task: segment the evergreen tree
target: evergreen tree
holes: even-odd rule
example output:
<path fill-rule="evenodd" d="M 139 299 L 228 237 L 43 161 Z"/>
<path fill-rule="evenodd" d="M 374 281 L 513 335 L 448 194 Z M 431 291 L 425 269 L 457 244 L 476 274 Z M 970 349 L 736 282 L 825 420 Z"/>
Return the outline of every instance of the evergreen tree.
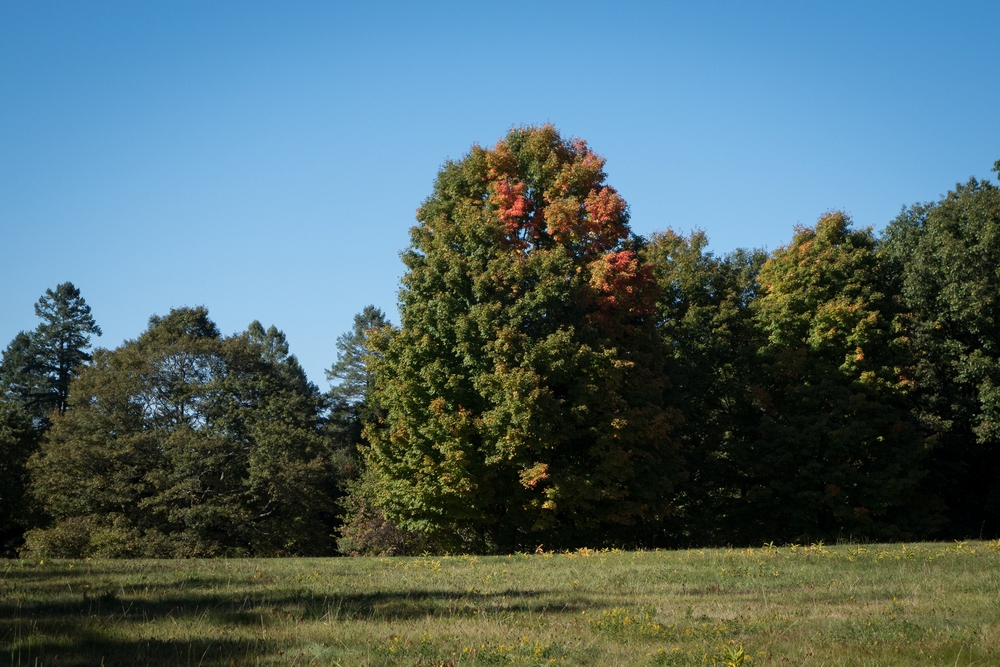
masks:
<path fill-rule="evenodd" d="M 379 308 L 369 304 L 362 312 L 355 315 L 352 329 L 337 338 L 336 345 L 338 352 L 337 360 L 326 373 L 327 379 L 335 383 L 327 395 L 330 402 L 329 418 L 327 430 L 346 456 L 345 464 L 353 466 L 355 448 L 361 440 L 363 423 L 377 421 L 379 417 L 373 409 L 370 398 L 374 385 L 374 378 L 367 359 L 375 353 L 370 347 L 368 341 L 370 334 L 391 325 Z"/>
<path fill-rule="evenodd" d="M 28 474 L 26 464 L 48 426 L 52 415 L 66 412 L 69 382 L 81 365 L 89 361 L 90 336 L 101 333 L 78 289 L 68 282 L 46 291 L 35 306 L 35 313 L 42 321 L 34 331 L 20 333 L 9 343 L 0 360 L 0 542 L 0 549 L 8 553 L 20 543 L 21 533 L 30 526 L 35 515 L 30 499 L 25 494 Z"/>
<path fill-rule="evenodd" d="M 38 348 L 31 333 L 20 331 L 4 350 L 0 362 L 0 385 L 4 399 L 17 401 L 36 418 L 40 419 L 46 415 L 50 381 L 40 371 L 41 362 L 38 358 Z"/>
<path fill-rule="evenodd" d="M 29 333 L 22 332 L 7 346 L 0 364 L 0 378 L 5 395 L 17 397 L 34 417 L 44 422 L 53 409 L 60 414 L 64 413 L 68 404 L 69 384 L 73 374 L 80 365 L 89 361 L 90 336 L 102 334 L 79 290 L 70 281 L 57 286 L 55 290 L 48 289 L 35 305 L 35 313 L 42 321 L 35 330 Z"/>
<path fill-rule="evenodd" d="M 64 413 L 67 407 L 70 380 L 75 369 L 83 363 L 90 361 L 91 355 L 86 351 L 90 346 L 90 336 L 102 333 L 92 316 L 90 308 L 72 283 L 67 282 L 57 286 L 55 290 L 47 290 L 35 305 L 35 313 L 43 321 L 36 330 L 35 342 L 41 362 L 40 371 L 50 379 L 51 395 L 49 401 L 60 414 Z"/>
<path fill-rule="evenodd" d="M 352 329 L 337 338 L 336 345 L 338 352 L 338 359 L 326 373 L 328 381 L 336 382 L 330 393 L 333 398 L 352 406 L 365 402 L 374 386 L 373 375 L 365 359 L 373 353 L 368 344 L 369 332 L 390 325 L 382 311 L 373 305 L 368 305 L 359 313 L 355 315 Z"/>
<path fill-rule="evenodd" d="M 328 393 L 329 407 L 326 429 L 334 449 L 332 462 L 336 473 L 330 482 L 336 486 L 332 492 L 340 506 L 338 548 L 342 554 L 359 555 L 407 555 L 424 546 L 417 536 L 401 529 L 386 518 L 381 510 L 371 504 L 370 499 L 374 495 L 369 489 L 371 478 L 358 454 L 358 446 L 363 442 L 363 427 L 367 422 L 370 428 L 378 428 L 378 422 L 384 415 L 374 408 L 372 397 L 374 379 L 369 362 L 371 356 L 377 354 L 369 345 L 369 338 L 372 333 L 391 327 L 383 312 L 372 304 L 354 316 L 352 329 L 336 338 L 337 360 L 326 373 L 327 379 L 336 383 Z"/>

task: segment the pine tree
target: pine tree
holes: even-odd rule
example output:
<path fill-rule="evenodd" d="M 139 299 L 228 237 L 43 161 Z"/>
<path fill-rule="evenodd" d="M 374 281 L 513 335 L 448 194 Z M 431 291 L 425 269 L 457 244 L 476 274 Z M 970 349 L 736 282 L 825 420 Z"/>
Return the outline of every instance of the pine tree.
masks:
<path fill-rule="evenodd" d="M 357 405 L 365 401 L 370 394 L 374 383 L 373 375 L 366 362 L 366 358 L 373 353 L 368 344 L 369 332 L 378 330 L 390 325 L 382 311 L 373 305 L 368 305 L 359 313 L 355 315 L 352 329 L 337 338 L 336 345 L 338 352 L 338 359 L 326 373 L 327 379 L 336 383 L 330 393 L 333 398 L 352 406 Z"/>
<path fill-rule="evenodd" d="M 67 410 L 70 380 L 80 365 L 91 361 L 89 351 L 91 335 L 101 336 L 101 330 L 93 318 L 90 307 L 73 284 L 67 281 L 53 289 L 48 289 L 35 305 L 35 313 L 42 321 L 35 330 L 29 333 L 21 332 L 8 346 L 0 363 L 0 378 L 5 395 L 17 397 L 35 418 L 44 422 L 52 411 L 62 415 Z"/>

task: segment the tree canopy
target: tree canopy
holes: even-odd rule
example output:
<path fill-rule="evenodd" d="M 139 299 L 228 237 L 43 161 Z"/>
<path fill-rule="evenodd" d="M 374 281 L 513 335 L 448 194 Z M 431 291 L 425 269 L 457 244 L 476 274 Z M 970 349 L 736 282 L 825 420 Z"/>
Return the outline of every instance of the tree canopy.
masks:
<path fill-rule="evenodd" d="M 669 230 L 652 234 L 641 254 L 661 287 L 657 307 L 657 327 L 667 354 L 669 380 L 684 421 L 675 434 L 681 446 L 685 476 L 678 489 L 676 511 L 664 527 L 666 545 L 694 545 L 716 540 L 725 544 L 741 524 L 732 517 L 734 479 L 741 473 L 734 463 L 735 450 L 749 437 L 760 414 L 754 403 L 752 385 L 760 370 L 756 352 L 765 338 L 757 325 L 752 307 L 759 290 L 756 278 L 767 255 L 762 251 L 736 251 L 720 258 L 707 250 L 708 237 L 698 230 L 686 236 Z"/>
<path fill-rule="evenodd" d="M 27 462 L 37 445 L 39 434 L 33 426 L 30 416 L 19 402 L 0 399 L 0 556 L 12 555 L 14 550 L 19 545 L 21 533 L 31 524 L 32 507 L 26 493 L 29 482 Z"/>
<path fill-rule="evenodd" d="M 446 164 L 438 175 L 433 194 L 421 205 L 404 260 L 407 270 L 401 284 L 401 328 L 373 336 L 376 401 L 386 410 L 385 429 L 369 429 L 368 464 L 378 477 L 379 499 L 388 516 L 407 528 L 442 534 L 471 548 L 508 549 L 546 543 L 570 546 L 612 542 L 644 521 L 656 521 L 671 510 L 671 489 L 681 473 L 671 432 L 676 421 L 662 369 L 663 356 L 653 322 L 658 286 L 635 252 L 625 201 L 605 182 L 604 161 L 581 140 L 563 140 L 552 126 L 514 129 L 491 150 L 475 146 L 463 160 Z"/>
<path fill-rule="evenodd" d="M 606 181 L 605 161 L 586 144 L 545 125 L 514 128 L 500 142 L 445 163 L 417 214 L 403 258 L 398 327 L 372 304 L 355 315 L 352 328 L 331 342 L 330 391 L 322 392 L 309 381 L 280 329 L 253 321 L 245 332 L 224 336 L 203 308 L 175 308 L 114 350 L 89 348 L 100 329 L 76 286 L 67 282 L 45 292 L 34 308 L 41 323 L 10 340 L 0 361 L 0 546 L 5 554 L 173 557 L 242 555 L 409 554 L 432 550 L 483 552 L 613 546 L 664 547 L 812 541 L 1000 537 L 1000 187 L 971 178 L 937 201 L 906 207 L 881 236 L 833 210 L 771 252 L 742 249 L 716 255 L 703 231 L 633 234 L 626 200 Z"/>
<path fill-rule="evenodd" d="M 152 319 L 145 334 L 113 351 L 99 350 L 90 364 L 73 383 L 68 412 L 55 417 L 47 438 L 31 462 L 34 495 L 52 519 L 52 526 L 28 531 L 28 551 L 67 556 L 183 556 L 315 554 L 330 552 L 332 540 L 321 518 L 330 501 L 323 488 L 328 473 L 325 447 L 319 431 L 321 401 L 318 390 L 307 381 L 280 331 L 253 323 L 246 333 L 223 338 L 204 308 L 183 308 Z"/>
<path fill-rule="evenodd" d="M 937 202 L 909 207 L 887 227 L 883 252 L 899 274 L 897 287 L 905 307 L 904 329 L 913 342 L 913 379 L 917 413 L 930 437 L 934 458 L 931 486 L 947 502 L 949 524 L 946 534 L 956 537 L 1000 534 L 1000 188 L 988 182 L 969 179 Z M 1000 175 L 1000 160 L 993 168 Z"/>
<path fill-rule="evenodd" d="M 791 244 L 776 251 L 760 270 L 761 295 L 754 303 L 755 315 L 767 340 L 760 350 L 762 364 L 755 389 L 760 416 L 755 437 L 739 450 L 739 501 L 733 504 L 744 528 L 758 535 L 774 535 L 783 540 L 852 539 L 911 539 L 935 527 L 929 499 L 919 493 L 926 470 L 926 450 L 907 398 L 911 385 L 906 339 L 896 327 L 897 303 L 883 290 L 885 283 L 872 231 L 851 229 L 846 215 L 836 212 L 823 216 L 813 228 L 798 228 Z"/>

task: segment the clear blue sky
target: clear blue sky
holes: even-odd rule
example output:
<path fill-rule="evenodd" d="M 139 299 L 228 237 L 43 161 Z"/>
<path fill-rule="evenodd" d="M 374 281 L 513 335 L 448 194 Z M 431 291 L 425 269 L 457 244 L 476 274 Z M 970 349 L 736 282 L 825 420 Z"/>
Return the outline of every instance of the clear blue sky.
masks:
<path fill-rule="evenodd" d="M 789 240 L 795 223 L 810 224 L 830 208 L 847 210 L 858 225 L 882 228 L 905 204 L 932 200 L 969 175 L 986 178 L 1000 154 L 1000 2 L 758 3 L 737 2 L 377 3 L 34 2 L 7 0 L 0 4 L 0 346 L 37 323 L 31 307 L 44 290 L 68 279 L 81 289 L 106 335 L 95 342 L 110 348 L 142 332 L 150 315 L 185 305 L 206 305 L 224 333 L 240 331 L 254 319 L 283 328 L 312 380 L 326 388 L 323 371 L 335 358 L 334 340 L 368 302 L 380 306 L 395 320 L 400 259 L 414 215 L 445 158 L 460 158 L 473 143 L 492 144 L 512 125 L 552 122 L 567 136 L 581 136 L 606 157 L 609 180 L 630 203 L 634 231 L 704 229 L 718 253 L 742 246 L 775 247 Z"/>

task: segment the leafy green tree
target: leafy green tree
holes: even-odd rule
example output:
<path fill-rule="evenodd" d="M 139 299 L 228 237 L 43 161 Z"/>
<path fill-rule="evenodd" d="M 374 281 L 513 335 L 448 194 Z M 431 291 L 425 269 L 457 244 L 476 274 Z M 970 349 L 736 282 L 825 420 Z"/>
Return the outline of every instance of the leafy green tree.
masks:
<path fill-rule="evenodd" d="M 21 332 L 6 348 L 0 367 L 0 380 L 5 394 L 16 396 L 35 418 L 44 420 L 53 409 L 61 415 L 67 409 L 70 380 L 76 369 L 91 358 L 88 352 L 91 336 L 102 334 L 79 290 L 69 281 L 47 291 L 35 305 L 35 313 L 42 321 L 32 333 Z"/>
<path fill-rule="evenodd" d="M 756 353 L 764 340 L 755 324 L 752 306 L 758 290 L 756 277 L 767 256 L 761 251 L 738 250 L 720 258 L 707 250 L 708 238 L 699 230 L 686 237 L 670 230 L 652 235 L 643 249 L 643 258 L 653 271 L 661 291 L 657 305 L 658 327 L 669 354 L 668 370 L 674 396 L 683 416 L 683 425 L 676 432 L 684 458 L 687 476 L 678 488 L 676 512 L 667 526 L 667 543 L 678 545 L 731 544 L 740 537 L 726 519 L 732 497 L 732 450 L 752 436 L 758 417 L 752 389 L 761 370 Z"/>
<path fill-rule="evenodd" d="M 933 435 L 932 488 L 946 500 L 949 523 L 944 534 L 954 538 L 1000 536 L 1000 268 L 1000 188 L 988 182 L 971 179 L 936 202 L 911 207 L 890 224 L 884 236 L 883 254 L 896 270 L 908 314 L 904 324 L 913 344 L 915 395 L 921 422 Z M 1000 160 L 993 168 L 1000 174 Z"/>
<path fill-rule="evenodd" d="M 222 338 L 204 308 L 172 310 L 167 317 L 153 317 L 145 334 L 113 351 L 97 350 L 92 361 L 71 383 L 70 410 L 56 417 L 46 439 L 30 463 L 34 494 L 53 520 L 50 528 L 28 531 L 27 551 L 68 556 L 178 556 L 326 554 L 333 546 L 322 516 L 332 508 L 323 488 L 328 475 L 326 443 L 320 432 L 321 395 L 306 379 L 280 331 L 253 323 L 246 333 Z"/>
<path fill-rule="evenodd" d="M 31 509 L 26 500 L 26 491 L 28 480 L 26 464 L 37 445 L 39 434 L 33 426 L 31 418 L 19 402 L 0 398 L 0 556 L 11 556 L 20 541 L 21 534 L 30 525 Z"/>
<path fill-rule="evenodd" d="M 824 215 L 813 228 L 798 228 L 791 244 L 776 251 L 760 270 L 761 296 L 753 302 L 758 323 L 768 340 L 761 350 L 762 370 L 754 399 L 760 412 L 757 437 L 730 451 L 732 468 L 739 473 L 731 490 L 730 521 L 741 530 L 742 540 L 807 540 L 847 538 L 909 539 L 927 534 L 937 526 L 934 502 L 923 490 L 927 450 L 916 421 L 911 417 L 908 393 L 912 384 L 907 366 L 907 339 L 894 326 L 899 304 L 883 288 L 888 283 L 871 230 L 851 230 L 847 216 L 837 212 Z"/>
<path fill-rule="evenodd" d="M 655 327 L 656 283 L 635 252 L 625 201 L 605 182 L 604 161 L 581 140 L 563 140 L 552 126 L 515 128 L 491 150 L 476 146 L 459 162 L 448 162 L 439 173 L 432 195 L 420 207 L 403 260 L 407 269 L 400 294 L 402 323 L 398 330 L 383 329 L 371 337 L 376 404 L 385 411 L 384 428 L 368 428 L 367 465 L 377 480 L 375 502 L 398 525 L 472 549 L 506 550 L 528 547 L 634 543 L 652 532 L 672 510 L 670 496 L 681 473 L 672 432 L 676 419 L 662 368 L 665 357 Z"/>

